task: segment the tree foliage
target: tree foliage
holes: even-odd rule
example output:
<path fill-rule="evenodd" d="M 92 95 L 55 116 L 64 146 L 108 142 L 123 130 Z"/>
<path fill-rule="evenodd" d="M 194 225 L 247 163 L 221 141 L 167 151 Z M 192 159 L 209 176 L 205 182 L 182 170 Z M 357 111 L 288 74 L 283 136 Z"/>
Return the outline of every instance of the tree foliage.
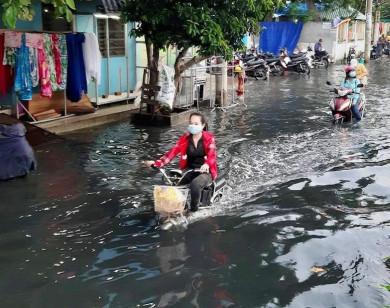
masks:
<path fill-rule="evenodd" d="M 381 18 L 383 18 L 390 19 L 390 2 L 384 1 L 383 1 L 379 4 L 379 8 L 381 13 Z"/>
<path fill-rule="evenodd" d="M 331 10 L 339 8 L 344 8 L 349 9 L 347 8 L 351 7 L 360 11 L 365 7 L 365 0 L 321 0 L 317 1 L 313 0 L 294 0 L 291 2 L 295 4 L 300 3 L 306 3 L 308 8 L 309 12 L 308 16 L 312 18 L 315 21 L 321 21 L 321 19 L 319 15 L 319 13 L 315 5 L 315 4 L 319 4 L 323 6 L 325 11 L 326 10 Z"/>
<path fill-rule="evenodd" d="M 131 35 L 138 37 L 143 36 L 151 41 L 156 48 L 165 48 L 171 45 L 175 45 L 180 49 L 196 46 L 200 55 L 208 56 L 215 55 L 231 55 L 233 51 L 243 48 L 242 39 L 247 32 L 254 34 L 259 31 L 259 23 L 267 13 L 282 3 L 282 0 L 184 0 L 180 1 L 172 0 L 147 0 L 143 1 L 133 0 L 127 0 L 122 13 L 122 21 L 127 22 L 136 22 L 135 28 L 131 31 Z"/>
<path fill-rule="evenodd" d="M 35 13 L 31 6 L 32 6 L 32 0 L 0 0 L 1 9 L 3 13 L 2 16 L 2 20 L 5 25 L 15 29 L 17 19 L 23 20 L 27 20 L 31 21 L 34 17 Z M 71 21 L 73 17 L 71 10 L 75 10 L 75 5 L 74 0 L 41 0 L 42 3 L 49 4 L 53 4 L 55 11 L 55 15 L 58 19 L 58 17 L 65 16 L 68 21 Z"/>

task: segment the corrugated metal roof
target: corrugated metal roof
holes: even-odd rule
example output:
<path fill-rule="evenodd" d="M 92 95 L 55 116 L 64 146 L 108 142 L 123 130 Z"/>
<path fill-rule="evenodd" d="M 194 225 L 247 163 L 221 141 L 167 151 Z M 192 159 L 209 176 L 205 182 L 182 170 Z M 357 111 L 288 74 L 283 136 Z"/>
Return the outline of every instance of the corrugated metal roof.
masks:
<path fill-rule="evenodd" d="M 117 12 L 121 11 L 122 7 L 124 6 L 125 0 L 102 0 L 106 13 L 110 13 Z"/>

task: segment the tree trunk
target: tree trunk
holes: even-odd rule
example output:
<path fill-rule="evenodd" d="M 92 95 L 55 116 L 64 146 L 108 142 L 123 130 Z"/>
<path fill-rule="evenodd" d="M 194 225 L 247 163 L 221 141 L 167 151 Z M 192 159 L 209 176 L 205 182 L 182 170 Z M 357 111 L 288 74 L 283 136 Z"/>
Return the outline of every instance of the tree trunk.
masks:
<path fill-rule="evenodd" d="M 147 55 L 148 66 L 150 74 L 149 79 L 149 84 L 152 85 L 157 85 L 158 79 L 158 71 L 159 53 L 159 49 L 154 47 L 150 39 L 151 38 L 145 38 L 145 40 Z"/>
<path fill-rule="evenodd" d="M 316 22 L 320 22 L 321 20 L 321 18 L 314 4 L 314 0 L 305 0 L 306 3 L 309 11 L 313 16 L 313 20 Z"/>

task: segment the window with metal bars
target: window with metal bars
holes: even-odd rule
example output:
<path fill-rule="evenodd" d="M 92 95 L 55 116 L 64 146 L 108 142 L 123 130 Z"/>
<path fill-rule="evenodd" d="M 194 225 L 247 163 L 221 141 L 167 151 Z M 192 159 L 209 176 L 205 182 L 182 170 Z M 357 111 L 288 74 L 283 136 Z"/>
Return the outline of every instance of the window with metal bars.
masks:
<path fill-rule="evenodd" d="M 119 22 L 119 20 L 113 19 L 108 19 L 108 30 L 109 38 L 108 36 L 109 46 L 109 57 L 125 57 L 125 34 L 124 25 Z M 97 21 L 99 46 L 101 53 L 103 57 L 107 58 L 108 53 L 107 52 L 108 48 L 106 40 L 106 32 L 107 22 L 106 24 L 107 19 L 98 19 Z"/>

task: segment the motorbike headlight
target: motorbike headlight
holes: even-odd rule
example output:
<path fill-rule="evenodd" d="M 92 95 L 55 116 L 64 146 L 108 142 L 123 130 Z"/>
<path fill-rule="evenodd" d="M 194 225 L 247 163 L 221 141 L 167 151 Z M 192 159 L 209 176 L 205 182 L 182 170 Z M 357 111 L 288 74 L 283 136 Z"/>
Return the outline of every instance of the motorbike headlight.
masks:
<path fill-rule="evenodd" d="M 342 111 L 346 109 L 349 109 L 350 101 L 351 100 L 348 100 L 341 105 L 339 110 Z"/>
<path fill-rule="evenodd" d="M 341 96 L 346 96 L 349 92 L 349 90 L 341 89 L 338 90 L 338 95 Z"/>

